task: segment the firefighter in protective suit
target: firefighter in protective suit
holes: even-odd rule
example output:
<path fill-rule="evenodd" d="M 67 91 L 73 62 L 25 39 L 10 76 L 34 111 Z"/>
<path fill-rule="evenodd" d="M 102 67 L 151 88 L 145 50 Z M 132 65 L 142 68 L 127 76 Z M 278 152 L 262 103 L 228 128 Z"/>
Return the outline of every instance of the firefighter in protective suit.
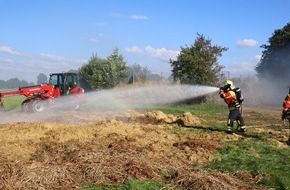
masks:
<path fill-rule="evenodd" d="M 289 92 L 287 96 L 285 98 L 283 102 L 282 118 L 282 119 L 284 122 L 286 118 L 287 120 L 287 112 L 290 112 L 290 89 L 289 87 Z"/>
<path fill-rule="evenodd" d="M 228 133 L 232 133 L 233 129 L 234 121 L 237 121 L 238 125 L 238 126 L 237 130 L 240 132 L 244 132 L 245 130 L 245 126 L 243 118 L 241 112 L 240 108 L 243 101 L 243 97 L 242 97 L 240 88 L 235 88 L 232 81 L 230 80 L 226 80 L 224 86 L 220 88 L 219 94 L 221 98 L 223 98 L 227 105 L 229 110 L 229 112 L 227 124 L 227 131 Z"/>

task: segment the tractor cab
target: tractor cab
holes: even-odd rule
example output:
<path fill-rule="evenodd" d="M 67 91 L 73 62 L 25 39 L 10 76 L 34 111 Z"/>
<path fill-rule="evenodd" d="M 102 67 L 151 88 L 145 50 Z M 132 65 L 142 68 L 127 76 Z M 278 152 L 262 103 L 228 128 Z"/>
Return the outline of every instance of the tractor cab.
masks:
<path fill-rule="evenodd" d="M 78 74 L 76 73 L 67 73 L 63 72 L 65 73 L 56 73 L 50 74 L 49 83 L 50 84 L 54 85 L 54 97 L 56 97 L 77 93 L 77 92 L 79 89 L 79 81 Z"/>

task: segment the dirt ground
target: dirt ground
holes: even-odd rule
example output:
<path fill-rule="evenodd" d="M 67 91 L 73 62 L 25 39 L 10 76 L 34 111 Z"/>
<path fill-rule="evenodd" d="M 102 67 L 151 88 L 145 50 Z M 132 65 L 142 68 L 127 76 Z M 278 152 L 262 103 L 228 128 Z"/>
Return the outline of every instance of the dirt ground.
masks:
<path fill-rule="evenodd" d="M 97 185 L 106 183 L 119 184 L 130 178 L 145 179 L 163 181 L 170 187 L 182 187 L 190 189 L 266 189 L 255 185 L 264 174 L 253 176 L 246 172 L 232 173 L 223 173 L 202 170 L 198 166 L 204 166 L 214 159 L 213 153 L 217 152 L 221 147 L 221 142 L 243 139 L 243 136 L 237 134 L 229 135 L 216 131 L 206 133 L 201 130 L 187 135 L 186 130 L 193 128 L 205 128 L 202 124 L 202 120 L 190 113 L 185 113 L 179 116 L 167 115 L 160 111 L 146 112 L 131 112 L 122 113 L 93 113 L 69 112 L 49 115 L 33 120 L 34 116 L 24 122 L 14 122 L 7 120 L 16 117 L 27 117 L 21 113 L 12 113 L 10 117 L 1 115 L 0 119 L 9 121 L 0 125 L 0 189 L 4 190 L 19 189 L 57 189 L 61 190 L 70 189 L 79 189 L 89 182 Z M 262 107 L 248 107 L 244 110 L 249 114 L 244 116 L 249 118 L 252 113 L 275 116 L 280 117 L 280 110 L 275 108 L 271 111 Z M 254 127 L 248 130 L 265 131 L 277 133 L 276 141 L 280 143 L 282 148 L 288 147 L 285 143 L 287 136 L 283 135 L 283 131 L 266 128 Z"/>

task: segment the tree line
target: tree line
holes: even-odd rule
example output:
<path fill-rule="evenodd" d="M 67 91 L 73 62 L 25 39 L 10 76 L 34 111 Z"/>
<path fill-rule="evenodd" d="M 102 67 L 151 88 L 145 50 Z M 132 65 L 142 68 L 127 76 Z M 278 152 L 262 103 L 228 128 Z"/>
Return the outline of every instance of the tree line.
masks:
<path fill-rule="evenodd" d="M 17 78 L 11 78 L 11 79 L 4 81 L 6 80 L 0 80 L 0 89 L 11 89 L 21 87 L 37 85 L 33 82 L 29 82 L 25 80 L 21 80 Z M 37 76 L 37 84 L 47 83 L 47 76 L 45 74 L 41 73 Z"/>
<path fill-rule="evenodd" d="M 105 59 L 100 58 L 95 54 L 92 55 L 88 62 L 81 67 L 78 71 L 80 76 L 80 81 L 84 87 L 87 87 L 87 89 L 96 90 L 112 88 L 120 84 L 121 83 L 125 84 L 129 84 L 137 82 L 141 83 L 149 81 L 160 81 L 164 79 L 162 76 L 152 73 L 148 68 L 136 63 L 132 65 L 128 65 L 124 59 L 123 55 L 119 54 L 118 48 L 115 48 L 112 53 Z"/>
<path fill-rule="evenodd" d="M 4 80 L 0 80 L 0 89 L 9 89 L 16 88 L 22 86 L 28 86 L 35 85 L 34 83 L 23 80 L 21 80 L 17 78 L 12 78 L 6 81 Z"/>

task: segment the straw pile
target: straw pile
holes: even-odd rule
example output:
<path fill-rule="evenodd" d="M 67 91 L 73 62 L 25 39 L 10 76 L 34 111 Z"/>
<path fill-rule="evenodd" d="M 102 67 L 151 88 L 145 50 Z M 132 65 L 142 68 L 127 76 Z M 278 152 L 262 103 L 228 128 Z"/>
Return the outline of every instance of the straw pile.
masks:
<path fill-rule="evenodd" d="M 219 149 L 224 136 L 217 132 L 211 132 L 211 134 L 199 133 L 191 133 L 190 139 L 171 132 L 171 128 L 175 125 L 173 116 L 167 116 L 163 112 L 135 114 L 114 120 L 109 120 L 88 124 L 67 124 L 55 122 L 46 123 L 42 122 L 24 122 L 4 124 L 0 125 L 0 190 L 18 189 L 22 190 L 47 189 L 55 190 L 78 189 L 89 183 L 98 185 L 107 183 L 120 184 L 130 178 L 155 180 L 164 182 L 171 188 L 182 187 L 186 189 L 254 189 L 252 185 L 256 182 L 255 176 L 223 173 L 205 171 L 191 166 L 196 165 L 205 165 L 214 159 L 212 154 Z M 186 114 L 177 118 L 186 117 L 187 126 L 190 120 L 193 126 L 201 123 L 194 123 L 195 119 Z M 181 128 L 182 131 L 188 128 Z"/>

